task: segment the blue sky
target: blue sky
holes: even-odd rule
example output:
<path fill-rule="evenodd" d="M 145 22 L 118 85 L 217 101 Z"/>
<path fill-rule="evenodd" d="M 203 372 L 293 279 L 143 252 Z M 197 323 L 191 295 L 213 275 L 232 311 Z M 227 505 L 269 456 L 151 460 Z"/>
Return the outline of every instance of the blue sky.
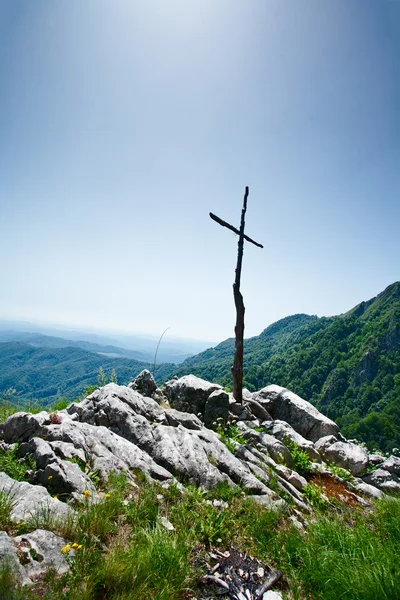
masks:
<path fill-rule="evenodd" d="M 209 219 L 209 210 L 238 227 L 245 184 L 251 187 L 245 230 L 265 247 L 245 246 L 242 287 L 246 309 L 246 336 L 255 335 L 276 319 L 298 312 L 322 315 L 340 314 L 399 279 L 400 105 L 400 1 L 394 0 L 89 0 L 2 0 L 0 4 L 0 317 L 101 329 L 159 334 L 169 325 L 171 335 L 219 341 L 232 335 L 235 316 L 232 293 L 237 246 L 236 236 Z"/>

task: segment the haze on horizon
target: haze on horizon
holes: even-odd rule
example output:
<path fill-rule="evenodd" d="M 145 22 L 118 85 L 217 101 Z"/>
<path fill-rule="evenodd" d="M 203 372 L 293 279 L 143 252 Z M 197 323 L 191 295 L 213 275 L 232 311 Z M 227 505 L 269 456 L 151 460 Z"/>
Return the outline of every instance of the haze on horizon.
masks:
<path fill-rule="evenodd" d="M 245 337 L 259 334 L 268 324 L 293 313 L 328 315 L 340 314 L 399 280 L 400 102 L 400 2 L 388 0 L 192 0 L 106 1 L 3 0 L 0 5 L 0 162 L 0 318 L 61 325 L 99 331 L 121 331 L 159 335 L 169 325 L 170 336 L 219 341 L 233 336 L 235 313 L 232 294 L 237 247 L 236 236 L 209 219 L 210 211 L 238 227 L 245 184 L 250 186 L 246 233 L 264 245 L 264 250 L 245 244 L 242 284 L 246 313 Z"/>

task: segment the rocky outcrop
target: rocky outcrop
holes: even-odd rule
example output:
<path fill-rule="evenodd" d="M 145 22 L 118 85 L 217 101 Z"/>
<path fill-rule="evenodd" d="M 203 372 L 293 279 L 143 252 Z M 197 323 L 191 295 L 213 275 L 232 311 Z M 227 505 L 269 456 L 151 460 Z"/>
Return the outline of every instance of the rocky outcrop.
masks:
<path fill-rule="evenodd" d="M 379 467 L 389 472 L 398 476 L 400 476 L 400 458 L 395 456 L 391 456 L 386 459 Z"/>
<path fill-rule="evenodd" d="M 354 377 L 354 385 L 360 385 L 366 381 L 372 381 L 375 377 L 378 371 L 378 358 L 375 353 L 370 350 L 367 350 L 361 359 L 360 363 L 355 372 Z"/>
<path fill-rule="evenodd" d="M 370 498 L 379 499 L 385 496 L 384 492 L 376 487 L 367 483 L 361 479 L 356 479 L 354 482 L 354 487 L 356 492 L 361 493 Z"/>
<path fill-rule="evenodd" d="M 332 435 L 322 437 L 314 443 L 310 438 L 327 429 L 338 430 L 337 425 L 322 415 L 307 402 L 278 386 L 269 386 L 255 394 L 245 393 L 245 404 L 239 406 L 221 388 L 193 376 L 187 376 L 166 384 L 166 393 L 172 405 L 191 406 L 210 422 L 218 418 L 235 420 L 245 447 L 234 441 L 234 446 L 244 448 L 234 456 L 215 432 L 207 428 L 196 414 L 159 405 L 154 399 L 139 393 L 138 388 L 154 394 L 151 373 L 144 372 L 127 387 L 111 383 L 55 415 L 42 412 L 36 415 L 18 413 L 10 417 L 4 425 L 4 439 L 6 443 L 20 442 L 18 453 L 22 457 L 30 456 L 36 460 L 37 469 L 31 475 L 31 483 L 39 483 L 53 495 L 57 495 L 64 500 L 79 500 L 86 491 L 94 501 L 97 493 L 91 479 L 93 473 L 105 481 L 111 471 L 144 472 L 148 478 L 168 483 L 175 479 L 208 488 L 224 480 L 231 486 L 240 483 L 250 495 L 271 495 L 268 486 L 271 468 L 279 479 L 279 484 L 295 501 L 306 506 L 300 491 L 305 487 L 303 479 L 294 472 L 291 448 L 298 447 L 307 453 L 311 461 L 321 462 L 321 457 L 357 475 L 363 472 L 368 464 L 368 454 L 362 447 Z M 399 459 L 385 460 L 392 486 L 396 483 Z M 261 421 L 255 417 L 254 410 L 261 415 L 284 412 L 295 425 L 278 418 Z M 373 481 L 364 480 L 358 490 L 371 498 L 374 494 L 366 485 L 374 486 Z M 382 489 L 389 477 L 385 474 L 385 482 L 378 480 L 375 489 Z M 298 430 L 305 432 L 309 437 L 303 436 Z M 330 472 L 322 467 L 326 476 Z"/>
<path fill-rule="evenodd" d="M 297 432 L 305 438 L 314 442 L 327 435 L 337 435 L 339 431 L 337 424 L 323 415 L 311 404 L 285 388 L 275 385 L 270 385 L 253 394 L 253 398 L 265 407 L 268 412 L 272 415 L 273 419 L 278 419 L 286 422 Z"/>
<path fill-rule="evenodd" d="M 70 406 L 67 411 L 59 413 L 59 423 L 54 423 L 42 413 L 38 415 L 20 414 L 10 417 L 3 432 L 8 443 L 28 438 L 22 431 L 35 432 L 35 436 L 26 444 L 22 444 L 20 451 L 37 459 L 39 468 L 33 477 L 53 492 L 57 484 L 59 493 L 80 495 L 85 490 L 92 491 L 86 475 L 77 465 L 55 456 L 63 448 L 60 443 L 70 444 L 84 453 L 85 463 L 105 481 L 110 471 L 130 471 L 140 468 L 149 478 L 161 481 L 171 481 L 176 477 L 191 484 L 209 488 L 220 482 L 226 481 L 230 485 L 241 484 L 250 493 L 259 494 L 268 493 L 267 488 L 252 473 L 249 467 L 232 455 L 215 432 L 205 427 L 196 416 L 171 409 L 163 409 L 154 400 L 144 397 L 129 387 L 108 384 L 81 402 Z"/>
<path fill-rule="evenodd" d="M 227 422 L 229 415 L 230 407 L 229 396 L 224 390 L 220 389 L 215 391 L 211 393 L 206 402 L 204 410 L 204 421 L 206 425 L 210 425 L 219 418 L 225 423 Z"/>
<path fill-rule="evenodd" d="M 25 457 L 29 455 L 35 459 L 38 469 L 32 477 L 31 481 L 47 487 L 57 496 L 76 494 L 76 498 L 83 497 L 85 491 L 89 491 L 93 498 L 96 494 L 96 489 L 87 474 L 83 472 L 76 462 L 69 462 L 73 460 L 79 460 L 77 457 L 78 452 L 65 452 L 65 454 L 70 454 L 72 458 L 64 460 L 56 456 L 55 449 L 57 448 L 58 452 L 64 448 L 60 444 L 53 450 L 51 444 L 38 437 L 34 437 L 28 442 L 22 443 L 17 451 L 21 457 Z M 86 462 L 84 453 L 82 451 L 80 459 L 84 465 Z M 73 449 L 73 444 L 69 444 Z"/>
<path fill-rule="evenodd" d="M 0 531 L 0 567 L 6 564 L 19 584 L 28 585 L 30 581 L 20 563 L 17 553 L 17 548 L 14 546 L 12 538 L 4 531 Z"/>

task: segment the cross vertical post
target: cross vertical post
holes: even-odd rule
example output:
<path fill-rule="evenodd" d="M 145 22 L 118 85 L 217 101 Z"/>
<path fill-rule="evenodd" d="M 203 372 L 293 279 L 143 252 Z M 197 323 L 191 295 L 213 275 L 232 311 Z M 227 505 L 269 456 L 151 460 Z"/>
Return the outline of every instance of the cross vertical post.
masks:
<path fill-rule="evenodd" d="M 239 236 L 237 262 L 235 273 L 235 281 L 233 285 L 234 302 L 236 309 L 235 342 L 235 351 L 234 360 L 232 368 L 233 390 L 233 394 L 235 401 L 241 404 L 243 403 L 243 354 L 244 332 L 244 320 L 245 308 L 242 295 L 240 291 L 240 285 L 244 244 L 245 239 L 257 246 L 262 248 L 264 247 L 244 234 L 245 224 L 245 216 L 247 208 L 247 201 L 249 193 L 249 189 L 246 185 L 241 216 L 241 221 L 239 230 L 224 221 L 212 213 L 210 213 L 210 217 L 222 226 L 226 227 L 235 233 Z"/>

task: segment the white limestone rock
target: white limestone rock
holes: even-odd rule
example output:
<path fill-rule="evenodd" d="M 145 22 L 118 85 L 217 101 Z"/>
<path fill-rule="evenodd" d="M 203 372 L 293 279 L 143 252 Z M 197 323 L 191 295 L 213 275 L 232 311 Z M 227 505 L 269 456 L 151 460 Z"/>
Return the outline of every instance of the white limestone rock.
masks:
<path fill-rule="evenodd" d="M 12 521 L 19 523 L 19 522 L 39 518 L 43 515 L 51 515 L 54 519 L 62 520 L 73 514 L 72 509 L 64 503 L 50 495 L 44 486 L 32 485 L 27 482 L 20 482 L 14 480 L 3 472 L 0 472 L 0 491 L 8 494 L 12 501 L 11 516 Z"/>
<path fill-rule="evenodd" d="M 171 407 L 181 411 L 197 414 L 201 413 L 203 416 L 206 403 L 211 393 L 217 390 L 221 390 L 222 386 L 211 383 L 193 375 L 188 375 L 176 380 L 172 380 L 166 383 L 164 387 L 164 393 L 167 397 L 170 403 Z"/>
<path fill-rule="evenodd" d="M 277 385 L 270 385 L 253 394 L 253 398 L 263 405 L 273 418 L 287 422 L 293 429 L 305 438 L 314 442 L 327 435 L 336 435 L 339 431 L 338 425 L 318 411 L 313 405 L 287 389 Z"/>
<path fill-rule="evenodd" d="M 342 468 L 349 470 L 352 474 L 356 476 L 362 473 L 368 465 L 368 453 L 366 449 L 354 443 L 338 441 L 335 436 L 330 435 L 322 438 L 316 442 L 315 447 L 327 462 L 335 464 Z"/>

